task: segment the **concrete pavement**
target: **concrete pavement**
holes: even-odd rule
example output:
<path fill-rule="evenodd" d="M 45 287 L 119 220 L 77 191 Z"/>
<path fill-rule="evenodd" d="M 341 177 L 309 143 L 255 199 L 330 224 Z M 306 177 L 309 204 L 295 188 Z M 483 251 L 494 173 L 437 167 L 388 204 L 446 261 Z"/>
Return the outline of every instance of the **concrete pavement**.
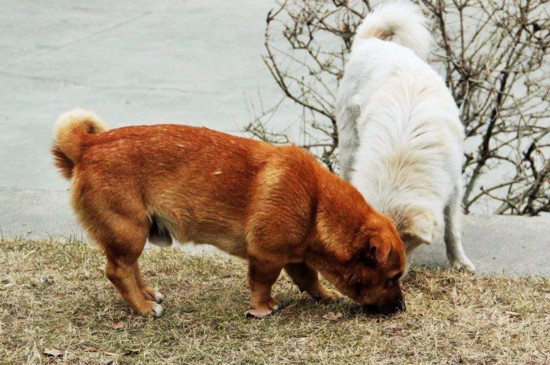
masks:
<path fill-rule="evenodd" d="M 60 113 L 76 106 L 91 109 L 104 118 L 110 127 L 168 122 L 202 125 L 236 134 L 253 118 L 250 103 L 259 108 L 260 96 L 268 108 L 282 96 L 262 61 L 265 16 L 275 1 L 241 0 L 165 0 L 161 1 L 119 0 L 37 2 L 30 0 L 0 0 L 0 113 L 0 187 L 7 188 L 62 190 L 66 184 L 52 167 L 52 160 L 49 152 L 54 121 Z M 278 115 L 280 123 L 291 123 L 301 116 L 289 106 L 288 113 L 283 106 Z"/>

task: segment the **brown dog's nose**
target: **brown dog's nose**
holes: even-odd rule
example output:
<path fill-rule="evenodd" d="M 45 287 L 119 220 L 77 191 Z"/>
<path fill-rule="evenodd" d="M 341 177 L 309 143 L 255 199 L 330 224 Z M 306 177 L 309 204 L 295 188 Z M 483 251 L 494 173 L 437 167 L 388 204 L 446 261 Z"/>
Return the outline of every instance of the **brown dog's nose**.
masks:
<path fill-rule="evenodd" d="M 378 306 L 366 304 L 368 305 L 362 305 L 360 308 L 360 312 L 364 314 L 379 314 Z"/>
<path fill-rule="evenodd" d="M 390 305 L 364 305 L 361 307 L 362 313 L 367 314 L 390 315 L 405 311 L 406 307 L 405 301 L 401 298 L 394 303 Z"/>

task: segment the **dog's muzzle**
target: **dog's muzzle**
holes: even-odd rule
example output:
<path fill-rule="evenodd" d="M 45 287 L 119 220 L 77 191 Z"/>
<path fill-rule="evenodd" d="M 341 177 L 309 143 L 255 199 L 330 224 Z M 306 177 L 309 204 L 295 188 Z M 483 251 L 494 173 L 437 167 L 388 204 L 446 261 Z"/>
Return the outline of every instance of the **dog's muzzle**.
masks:
<path fill-rule="evenodd" d="M 406 311 L 406 305 L 404 299 L 400 298 L 393 304 L 389 305 L 383 304 L 385 305 L 363 305 L 361 308 L 363 313 L 368 314 L 381 315 L 385 315 L 387 316 L 395 314 Z"/>

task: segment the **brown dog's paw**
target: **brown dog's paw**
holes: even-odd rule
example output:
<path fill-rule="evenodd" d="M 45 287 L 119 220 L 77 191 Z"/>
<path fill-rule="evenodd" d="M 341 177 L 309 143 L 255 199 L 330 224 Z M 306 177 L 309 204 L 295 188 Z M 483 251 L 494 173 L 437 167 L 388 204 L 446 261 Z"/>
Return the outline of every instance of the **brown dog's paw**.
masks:
<path fill-rule="evenodd" d="M 338 301 L 341 297 L 340 293 L 334 290 L 325 288 L 326 287 L 322 287 L 322 289 L 318 292 L 312 293 L 310 294 L 314 300 L 320 303 L 325 304 L 332 303 Z"/>
<path fill-rule="evenodd" d="M 280 309 L 280 305 L 279 304 L 275 299 L 271 298 L 265 303 L 257 308 L 253 308 L 247 311 L 245 314 L 247 318 L 254 318 L 258 319 L 263 318 L 272 314 Z"/>
<path fill-rule="evenodd" d="M 164 311 L 163 307 L 159 304 L 153 301 L 148 300 L 147 302 L 147 306 L 142 310 L 140 310 L 140 314 L 143 316 L 148 317 L 157 317 L 155 318 L 161 317 Z"/>
<path fill-rule="evenodd" d="M 164 300 L 164 296 L 159 292 L 155 292 L 154 296 L 154 300 L 157 304 L 161 304 Z"/>
<path fill-rule="evenodd" d="M 146 299 L 156 302 L 157 304 L 161 304 L 164 300 L 164 296 L 159 292 L 154 289 L 153 287 L 148 286 L 146 287 L 141 289 L 142 292 Z"/>
<path fill-rule="evenodd" d="M 325 291 L 319 296 L 318 301 L 322 303 L 332 303 L 338 301 L 341 297 L 340 293 L 335 290 L 329 289 L 325 289 Z"/>
<path fill-rule="evenodd" d="M 276 311 L 280 309 L 280 305 L 279 304 L 275 299 L 271 298 L 270 299 L 267 304 L 268 308 L 274 311 Z"/>
<path fill-rule="evenodd" d="M 272 314 L 274 310 L 268 309 L 251 309 L 246 312 L 245 313 L 246 318 L 253 319 L 260 319 L 268 316 Z"/>
<path fill-rule="evenodd" d="M 164 312 L 164 310 L 162 306 L 155 302 L 152 307 L 152 311 L 153 311 L 155 317 L 161 317 Z"/>

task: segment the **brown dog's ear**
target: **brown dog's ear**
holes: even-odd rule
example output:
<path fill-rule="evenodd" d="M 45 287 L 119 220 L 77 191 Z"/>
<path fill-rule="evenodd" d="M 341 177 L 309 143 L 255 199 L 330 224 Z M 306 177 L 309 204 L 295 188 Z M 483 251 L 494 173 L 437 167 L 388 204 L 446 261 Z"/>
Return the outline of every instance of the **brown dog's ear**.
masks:
<path fill-rule="evenodd" d="M 368 246 L 364 252 L 364 257 L 366 261 L 374 266 L 377 264 L 381 264 L 385 262 L 389 254 L 390 249 L 389 245 L 385 244 L 379 236 L 375 236 L 370 238 L 368 242 Z"/>

